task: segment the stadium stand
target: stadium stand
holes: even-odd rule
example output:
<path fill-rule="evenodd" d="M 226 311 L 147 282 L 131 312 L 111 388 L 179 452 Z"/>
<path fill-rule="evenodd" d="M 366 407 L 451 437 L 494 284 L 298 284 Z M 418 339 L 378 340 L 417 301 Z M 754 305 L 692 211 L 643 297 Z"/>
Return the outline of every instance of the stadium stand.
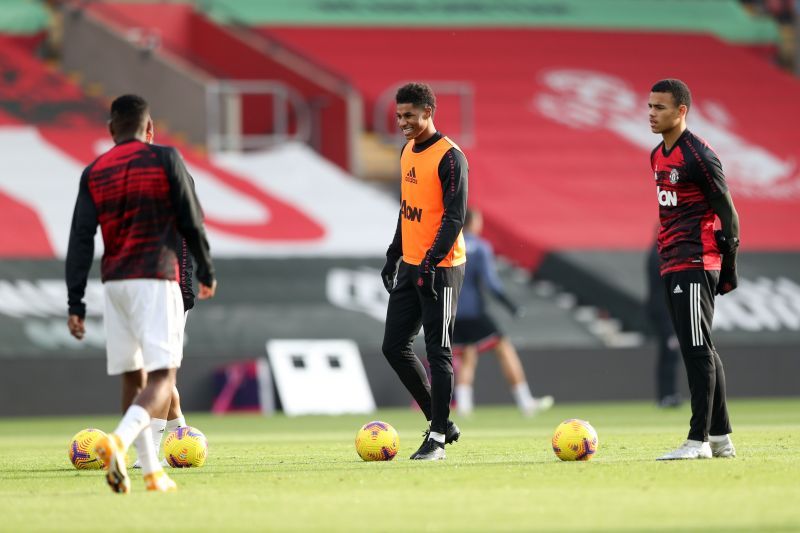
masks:
<path fill-rule="evenodd" d="M 462 29 L 458 31 L 333 28 L 266 28 L 261 30 L 333 68 L 346 73 L 363 94 L 367 117 L 386 112 L 381 96 L 398 84 L 397 73 L 413 70 L 423 79 L 462 83 L 474 89 L 474 145 L 465 147 L 471 166 L 471 201 L 486 213 L 486 232 L 499 252 L 577 295 L 578 303 L 594 306 L 622 321 L 623 329 L 647 331 L 648 323 L 640 308 L 645 294 L 643 250 L 650 244 L 657 215 L 647 157 L 659 140 L 644 127 L 647 91 L 654 81 L 666 75 L 685 78 L 696 93 L 689 126 L 710 141 L 721 156 L 743 222 L 741 270 L 754 289 L 720 301 L 719 324 L 725 315 L 741 317 L 719 339 L 723 344 L 729 341 L 795 343 L 798 337 L 797 313 L 790 311 L 786 322 L 779 318 L 786 303 L 797 304 L 795 292 L 800 283 L 795 266 L 800 252 L 800 228 L 796 214 L 800 208 L 800 176 L 790 122 L 776 122 L 774 117 L 800 113 L 795 95 L 800 83 L 752 53 L 707 36 L 669 34 L 534 30 Z M 395 54 L 395 43 L 402 41 L 437 44 L 438 53 L 448 61 L 420 63 L 414 56 Z M 459 140 L 459 122 L 451 105 L 443 107 L 436 125 Z M 670 53 L 655 61 L 646 54 L 625 54 L 629 49 L 653 50 L 653 42 L 669 42 Z M 775 298 L 757 297 L 759 283 Z M 790 281 L 787 294 L 777 288 L 780 280 Z"/>
<path fill-rule="evenodd" d="M 800 236 L 776 233 L 774 228 L 795 224 L 795 214 L 800 206 L 800 175 L 791 155 L 795 153 L 791 123 L 776 123 L 773 117 L 800 111 L 794 95 L 800 87 L 798 82 L 747 53 L 707 36 L 663 34 L 481 29 L 439 30 L 269 28 L 262 30 L 350 77 L 363 93 L 367 117 L 384 112 L 380 96 L 398 84 L 398 73 L 412 72 L 421 79 L 457 81 L 475 88 L 475 146 L 466 147 L 472 172 L 471 198 L 487 215 L 487 232 L 501 253 L 526 266 L 536 266 L 548 251 L 567 249 L 644 249 L 649 243 L 656 216 L 646 156 L 659 139 L 642 126 L 646 117 L 645 99 L 651 83 L 668 74 L 686 79 L 697 95 L 689 120 L 691 128 L 712 141 L 724 162 L 743 220 L 750 220 L 743 237 L 749 250 L 800 250 Z M 420 61 L 413 55 L 396 54 L 396 42 L 436 43 L 438 53 L 448 61 Z M 457 110 L 444 105 L 436 124 L 458 140 Z M 656 60 L 648 55 L 621 54 L 626 50 L 653 49 L 653 42 L 669 43 L 670 54 Z M 746 112 L 745 102 L 758 102 L 759 114 Z"/>
<path fill-rule="evenodd" d="M 197 183 L 220 276 L 226 287 L 218 299 L 193 316 L 187 331 L 187 355 L 193 360 L 182 375 L 189 409 L 207 409 L 211 403 L 210 389 L 204 385 L 220 362 L 263 355 L 265 338 L 291 337 L 328 338 L 345 335 L 357 341 L 369 358 L 365 362 L 382 404 L 405 403 L 405 396 L 394 381 L 384 383 L 386 367 L 378 355 L 386 295 L 377 276 L 386 244 L 394 229 L 397 204 L 391 197 L 356 180 L 302 144 L 292 143 L 257 153 L 205 155 L 167 135 L 157 133 L 159 142 L 178 143 Z M 0 390 L 11 399 L 27 384 L 5 380 L 19 372 L 38 370 L 37 391 L 63 387 L 65 374 L 79 382 L 92 382 L 95 393 L 78 394 L 69 406 L 1 401 L 7 415 L 22 407 L 29 413 L 69 412 L 75 409 L 92 411 L 93 394 L 114 395 L 115 383 L 102 377 L 103 338 L 101 287 L 96 277 L 89 282 L 89 334 L 84 344 L 72 340 L 63 324 L 64 303 L 63 260 L 78 177 L 83 167 L 108 146 L 105 102 L 86 96 L 79 86 L 10 38 L 0 35 L 0 75 L 7 82 L 0 87 L 0 148 L 5 170 L 0 175 L 0 224 L 15 230 L 0 232 L 0 334 L 4 340 L 0 350 Z M 518 299 L 539 322 L 549 324 L 550 335 L 531 339 L 540 346 L 593 349 L 603 342 L 550 296 L 541 296 L 507 270 L 506 281 L 517 288 Z M 528 332 L 524 324 L 511 324 L 510 332 L 524 341 Z M 103 250 L 98 235 L 97 254 Z"/>
<path fill-rule="evenodd" d="M 649 328 L 640 308 L 644 298 L 643 251 L 650 243 L 656 218 L 646 154 L 659 140 L 643 127 L 647 89 L 658 78 L 670 76 L 685 78 L 696 92 L 689 126 L 708 139 L 721 156 L 745 226 L 741 266 L 745 288 L 732 297 L 720 299 L 717 317 L 721 345 L 790 345 L 797 342 L 800 316 L 794 311 L 800 279 L 796 274 L 800 241 L 793 236 L 799 228 L 796 217 L 800 177 L 790 123 L 776 123 L 773 117 L 800 111 L 794 99 L 799 81 L 775 69 L 762 52 L 775 49 L 775 24 L 748 16 L 737 2 L 624 3 L 630 9 L 621 14 L 621 2 L 558 2 L 565 9 L 557 14 L 535 13 L 536 2 L 508 4 L 458 4 L 446 13 L 419 3 L 370 5 L 355 2 L 342 9 L 303 1 L 295 4 L 296 12 L 272 13 L 267 6 L 243 0 L 229 5 L 237 17 L 246 16 L 263 33 L 348 77 L 364 96 L 366 127 L 391 132 L 391 92 L 401 81 L 396 73 L 409 72 L 453 93 L 438 115 L 437 126 L 465 144 L 471 167 L 471 199 L 487 216 L 486 232 L 500 253 L 536 271 L 536 277 L 553 280 L 577 296 L 578 303 L 591 305 L 620 320 L 624 327 L 644 332 Z M 434 43 L 441 61 L 421 61 L 412 54 L 397 54 L 397 43 Z M 388 28 L 415 16 L 425 9 L 428 28 Z M 298 26 L 301 11 L 307 20 L 316 5 L 314 26 Z M 662 43 L 670 54 L 628 53 L 633 50 L 657 50 Z M 458 104 L 469 99 L 466 115 Z"/>
<path fill-rule="evenodd" d="M 501 274 L 518 302 L 529 310 L 524 321 L 502 323 L 524 358 L 535 359 L 536 379 L 561 400 L 647 398 L 651 388 L 647 376 L 632 385 L 625 375 L 651 376 L 648 348 L 641 347 L 644 256 L 657 217 L 646 156 L 659 139 L 647 132 L 644 99 L 651 82 L 666 75 L 685 77 L 697 94 L 689 125 L 712 142 L 725 163 L 744 225 L 740 290 L 720 300 L 716 321 L 738 394 L 786 394 L 792 391 L 800 324 L 800 235 L 797 216 L 800 177 L 791 123 L 774 117 L 798 115 L 797 80 L 778 71 L 751 50 L 770 45 L 774 28 L 743 17 L 735 2 L 717 1 L 717 37 L 694 34 L 709 17 L 700 3 L 669 0 L 660 3 L 669 13 L 691 5 L 696 17 L 666 17 L 657 28 L 635 7 L 628 18 L 598 17 L 592 2 L 564 1 L 560 12 L 534 14 L 536 2 L 486 3 L 464 2 L 451 17 L 423 2 L 403 3 L 412 16 L 428 5 L 432 27 L 400 30 L 397 2 L 291 3 L 205 0 L 211 19 L 184 4 L 85 4 L 86 10 L 67 12 L 64 64 L 70 78 L 33 56 L 34 47 L 14 35 L 0 34 L 0 148 L 5 167 L 0 177 L 0 223 L 18 230 L 0 235 L 0 391 L 21 396 L 24 385 L 3 377 L 38 369 L 36 359 L 49 361 L 37 387 L 57 388 L 65 375 L 94 383 L 93 394 L 116 394 L 97 364 L 103 347 L 98 281 L 90 283 L 90 335 L 82 346 L 70 339 L 63 325 L 63 255 L 79 171 L 109 144 L 104 126 L 106 102 L 87 97 L 139 90 L 156 102 L 156 116 L 172 111 L 203 117 L 206 89 L 229 78 L 304 85 L 333 99 L 319 135 L 341 135 L 342 129 L 371 131 L 396 165 L 398 143 L 393 124 L 393 90 L 408 77 L 432 82 L 441 100 L 436 124 L 463 146 L 470 159 L 472 201 L 485 212 L 488 235 L 498 251 L 526 270 L 506 267 Z M 210 407 L 208 378 L 221 361 L 263 356 L 265 338 L 352 338 L 359 344 L 378 405 L 401 405 L 407 400 L 379 354 L 385 298 L 377 273 L 396 218 L 396 201 L 349 174 L 353 146 L 291 142 L 260 150 L 206 154 L 174 119 L 157 129 L 157 142 L 179 145 L 197 182 L 224 291 L 189 320 L 187 354 L 193 360 L 182 373 L 187 410 Z M 235 112 L 254 117 L 240 123 L 244 133 L 264 132 L 273 123 L 261 96 L 242 95 Z M 94 409 L 88 393 L 67 406 L 27 404 L 27 413 Z M 408 43 L 435 43 L 443 61 L 422 60 L 401 50 Z M 507 395 L 498 371 L 478 393 L 482 401 L 504 401 Z M 768 358 L 753 359 L 753 347 L 770 346 Z M 665 45 L 671 53 L 655 58 L 634 51 L 659 51 Z M 297 114 L 289 113 L 287 132 L 297 132 Z M 612 24 L 640 28 L 630 32 L 608 32 Z M 606 9 L 639 3 L 604 0 Z M 534 270 L 539 281 L 531 285 L 526 272 Z M 564 379 L 573 367 L 584 372 Z M 15 404 L 0 401 L 10 414 Z"/>
<path fill-rule="evenodd" d="M 778 25 L 779 43 L 775 59 L 777 63 L 788 71 L 800 75 L 800 64 L 797 60 L 798 50 L 798 17 L 800 9 L 800 4 L 792 0 L 740 0 L 752 16 L 768 16 L 773 18 Z"/>
<path fill-rule="evenodd" d="M 162 118 L 190 141 L 214 151 L 221 149 L 255 149 L 290 140 L 305 142 L 346 170 L 355 171 L 357 163 L 353 155 L 356 133 L 350 130 L 353 112 L 361 109 L 356 97 L 345 81 L 300 58 L 274 48 L 263 38 L 219 25 L 188 5 L 147 3 L 126 4 L 92 3 L 71 8 L 65 20 L 64 64 L 66 69 L 79 72 L 86 80 L 99 83 L 107 93 L 119 93 L 125 88 L 151 94 L 151 100 Z M 121 69 L 120 54 L 138 58 L 140 64 L 133 70 Z M 191 113 L 179 114 L 187 106 L 172 106 L 169 101 L 182 98 L 192 99 Z M 180 83 L 180 91 L 167 97 L 151 89 L 161 83 L 163 92 Z M 162 83 L 167 75 L 171 83 Z"/>
<path fill-rule="evenodd" d="M 494 2 L 452 1 L 435 5 L 423 0 L 410 0 L 402 3 L 378 0 L 356 0 L 345 2 L 320 2 L 313 0 L 296 0 L 290 3 L 265 2 L 260 0 L 204 0 L 198 4 L 213 17 L 225 23 L 235 23 L 253 26 L 351 27 L 357 28 L 398 27 L 413 23 L 415 27 L 443 27 L 454 29 L 469 27 L 504 28 L 530 28 L 642 30 L 668 31 L 678 33 L 709 33 L 731 42 L 746 44 L 774 44 L 777 36 L 775 25 L 768 20 L 750 17 L 736 0 L 599 0 L 588 2 L 581 0 L 563 0 L 544 2 L 537 0 L 519 0 L 512 2 Z"/>
<path fill-rule="evenodd" d="M 214 161 L 184 146 L 185 157 L 198 181 L 198 191 L 216 197 L 207 207 L 207 224 L 215 236 L 217 254 L 238 256 L 279 254 L 296 249 L 299 254 L 379 255 L 385 246 L 386 235 L 393 231 L 395 203 L 356 181 L 301 144 L 288 144 L 267 153 L 219 156 Z M 81 169 L 98 155 L 109 143 L 105 122 L 106 110 L 98 101 L 86 98 L 79 87 L 13 44 L 1 41 L 0 67 L 7 82 L 0 90 L 0 132 L 5 144 L 5 170 L 0 181 L 3 190 L 26 202 L 40 222 L 22 228 L 0 251 L 3 257 L 30 257 L 30 247 L 44 257 L 63 257 L 72 208 L 70 199 L 74 196 Z M 360 213 L 347 214 L 346 210 L 337 210 L 334 204 L 345 205 L 350 200 L 364 205 Z M 325 195 L 331 203 L 322 206 L 311 190 Z M 362 215 L 375 222 L 368 228 L 361 227 Z M 360 240 L 348 238 L 358 227 L 362 231 Z M 10 200 L 2 211 L 5 216 L 13 206 Z M 159 141 L 173 143 L 169 136 L 160 135 Z M 45 228 L 29 234 L 28 228 Z"/>

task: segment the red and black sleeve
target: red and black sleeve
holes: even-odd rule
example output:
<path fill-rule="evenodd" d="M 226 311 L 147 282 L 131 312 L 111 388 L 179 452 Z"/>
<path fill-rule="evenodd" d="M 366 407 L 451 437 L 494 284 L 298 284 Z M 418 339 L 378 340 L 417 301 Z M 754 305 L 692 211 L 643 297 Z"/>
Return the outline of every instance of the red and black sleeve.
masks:
<path fill-rule="evenodd" d="M 700 139 L 694 136 L 686 136 L 684 155 L 687 165 L 688 174 L 691 180 L 696 183 L 706 197 L 710 200 L 724 195 L 728 190 L 721 162 L 714 151 Z"/>
<path fill-rule="evenodd" d="M 170 186 L 170 194 L 176 213 L 176 224 L 178 230 L 184 238 L 187 246 L 197 264 L 197 276 L 199 281 L 205 285 L 212 286 L 214 279 L 214 269 L 204 228 L 202 211 L 193 186 L 193 181 L 181 158 L 176 149 L 169 147 L 161 147 Z"/>

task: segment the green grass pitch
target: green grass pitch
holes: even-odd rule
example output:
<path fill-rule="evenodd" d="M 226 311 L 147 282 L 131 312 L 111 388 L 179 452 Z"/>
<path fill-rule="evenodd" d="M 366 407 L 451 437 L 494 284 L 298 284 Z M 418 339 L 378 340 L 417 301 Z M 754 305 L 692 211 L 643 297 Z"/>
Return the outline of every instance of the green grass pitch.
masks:
<path fill-rule="evenodd" d="M 738 458 L 656 463 L 653 459 L 681 443 L 688 429 L 689 407 L 664 411 L 644 403 L 561 404 L 534 419 L 523 419 L 510 407 L 480 408 L 470 420 L 459 420 L 463 439 L 447 448 L 447 461 L 436 463 L 411 462 L 406 458 L 421 443 L 422 415 L 407 409 L 383 410 L 371 416 L 268 418 L 252 415 L 217 417 L 206 414 L 190 414 L 187 421 L 205 432 L 210 442 L 210 458 L 202 469 L 170 470 L 180 489 L 174 494 L 146 494 L 138 472 L 132 472 L 133 492 L 127 496 L 110 493 L 99 471 L 74 471 L 66 456 L 69 438 L 85 426 L 113 430 L 117 417 L 0 419 L 0 531 L 231 531 L 581 531 L 800 531 L 800 399 L 736 400 L 730 402 Z M 589 420 L 599 432 L 600 448 L 594 459 L 586 463 L 563 463 L 553 455 L 549 439 L 558 422 L 573 417 Z M 353 442 L 358 427 L 374 418 L 392 423 L 400 434 L 400 454 L 391 462 L 365 463 L 356 455 Z"/>

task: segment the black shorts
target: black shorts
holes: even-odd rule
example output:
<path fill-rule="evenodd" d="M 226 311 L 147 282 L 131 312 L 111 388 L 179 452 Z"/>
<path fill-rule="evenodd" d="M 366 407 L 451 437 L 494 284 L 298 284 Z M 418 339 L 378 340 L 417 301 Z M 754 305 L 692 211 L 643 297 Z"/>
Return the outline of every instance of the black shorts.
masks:
<path fill-rule="evenodd" d="M 719 277 L 719 271 L 691 270 L 666 273 L 663 277 L 667 306 L 684 356 L 693 353 L 703 353 L 716 352 L 711 337 L 711 330 L 713 319 L 716 288 Z"/>
<path fill-rule="evenodd" d="M 477 345 L 480 350 L 484 350 L 489 348 L 499 340 L 503 335 L 501 330 L 490 316 L 484 314 L 476 318 L 456 319 L 453 341 L 453 346 Z"/>

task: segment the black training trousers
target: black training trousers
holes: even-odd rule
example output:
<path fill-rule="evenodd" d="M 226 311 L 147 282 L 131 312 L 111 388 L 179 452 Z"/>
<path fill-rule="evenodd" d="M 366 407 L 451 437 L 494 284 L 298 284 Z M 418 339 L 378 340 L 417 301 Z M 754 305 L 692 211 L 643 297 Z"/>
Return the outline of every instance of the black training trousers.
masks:
<path fill-rule="evenodd" d="M 678 339 L 687 373 L 691 398 L 692 413 L 688 438 L 699 441 L 708 441 L 708 435 L 724 435 L 732 432 L 726 402 L 726 386 L 723 364 L 711 340 L 711 331 L 714 309 L 714 297 L 719 276 L 719 271 L 685 270 L 665 274 L 663 278 L 667 304 Z"/>
<path fill-rule="evenodd" d="M 444 434 L 446 430 L 453 388 L 453 374 L 451 345 L 458 298 L 463 283 L 465 266 L 436 267 L 434 288 L 438 295 L 437 299 L 422 295 L 416 285 L 419 267 L 401 262 L 398 271 L 396 284 L 390 295 L 382 350 L 388 361 L 431 423 L 431 431 Z M 412 349 L 413 342 L 420 330 L 423 327 L 426 347 L 431 374 L 430 384 L 423 365 Z"/>

